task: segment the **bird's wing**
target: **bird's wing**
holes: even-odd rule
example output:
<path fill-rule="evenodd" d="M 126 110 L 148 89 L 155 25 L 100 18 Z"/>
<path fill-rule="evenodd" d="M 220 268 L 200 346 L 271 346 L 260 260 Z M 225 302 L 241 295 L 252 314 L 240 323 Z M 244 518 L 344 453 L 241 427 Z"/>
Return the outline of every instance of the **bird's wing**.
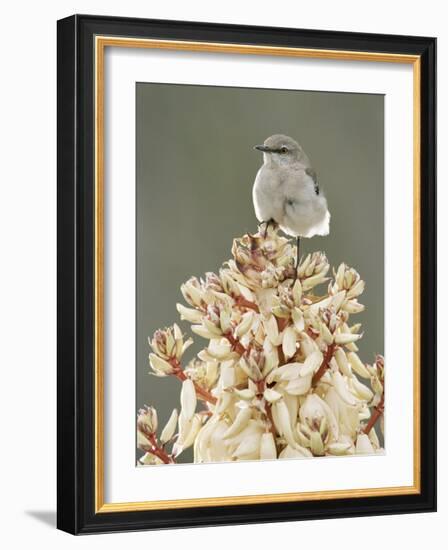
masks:
<path fill-rule="evenodd" d="M 306 174 L 312 178 L 314 184 L 314 188 L 316 195 L 319 195 L 320 191 L 316 173 L 313 168 L 309 167 L 305 169 Z"/>

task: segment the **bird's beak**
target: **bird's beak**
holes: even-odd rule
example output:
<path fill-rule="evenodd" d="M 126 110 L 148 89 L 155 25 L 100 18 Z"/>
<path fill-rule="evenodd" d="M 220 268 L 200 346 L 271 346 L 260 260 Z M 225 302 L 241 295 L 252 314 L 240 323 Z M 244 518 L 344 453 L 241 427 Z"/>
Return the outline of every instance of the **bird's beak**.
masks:
<path fill-rule="evenodd" d="M 257 145 L 253 148 L 255 149 L 264 152 L 270 152 L 270 148 L 268 146 L 264 145 Z"/>

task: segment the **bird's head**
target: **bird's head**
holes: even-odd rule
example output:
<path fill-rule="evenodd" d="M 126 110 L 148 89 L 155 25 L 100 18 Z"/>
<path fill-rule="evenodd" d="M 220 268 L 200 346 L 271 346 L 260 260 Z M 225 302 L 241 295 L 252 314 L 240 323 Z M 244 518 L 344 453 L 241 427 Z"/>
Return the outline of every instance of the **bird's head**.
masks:
<path fill-rule="evenodd" d="M 263 152 L 263 155 L 265 164 L 276 164 L 281 166 L 299 163 L 309 167 L 309 160 L 300 145 L 295 140 L 288 136 L 280 134 L 276 134 L 267 138 L 262 145 L 257 145 L 253 148 Z"/>

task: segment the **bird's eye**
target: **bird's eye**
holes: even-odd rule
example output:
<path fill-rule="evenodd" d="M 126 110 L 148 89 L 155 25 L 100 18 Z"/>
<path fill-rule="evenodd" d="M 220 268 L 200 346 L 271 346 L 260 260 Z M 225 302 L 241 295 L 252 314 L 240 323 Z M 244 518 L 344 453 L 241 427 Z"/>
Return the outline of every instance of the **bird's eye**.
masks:
<path fill-rule="evenodd" d="M 281 147 L 280 151 L 283 155 L 284 154 L 288 152 L 288 149 L 285 147 Z"/>

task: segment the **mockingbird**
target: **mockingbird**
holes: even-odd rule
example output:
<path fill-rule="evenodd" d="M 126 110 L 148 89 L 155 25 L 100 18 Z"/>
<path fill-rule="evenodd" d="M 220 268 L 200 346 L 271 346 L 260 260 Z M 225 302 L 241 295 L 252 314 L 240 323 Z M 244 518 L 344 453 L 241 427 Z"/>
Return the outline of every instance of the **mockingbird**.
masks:
<path fill-rule="evenodd" d="M 299 144 L 293 139 L 285 135 L 276 134 L 266 139 L 263 145 L 258 145 L 254 148 L 263 152 L 264 163 L 257 173 L 253 188 L 253 200 L 256 216 L 260 223 L 265 225 L 265 234 L 270 223 L 277 224 L 286 234 L 296 237 L 297 241 L 296 274 L 299 261 L 300 238 L 305 237 L 309 238 L 318 235 L 327 235 L 329 231 L 330 214 L 327 207 L 327 202 L 319 187 L 316 175 L 310 164 L 309 159 Z"/>

